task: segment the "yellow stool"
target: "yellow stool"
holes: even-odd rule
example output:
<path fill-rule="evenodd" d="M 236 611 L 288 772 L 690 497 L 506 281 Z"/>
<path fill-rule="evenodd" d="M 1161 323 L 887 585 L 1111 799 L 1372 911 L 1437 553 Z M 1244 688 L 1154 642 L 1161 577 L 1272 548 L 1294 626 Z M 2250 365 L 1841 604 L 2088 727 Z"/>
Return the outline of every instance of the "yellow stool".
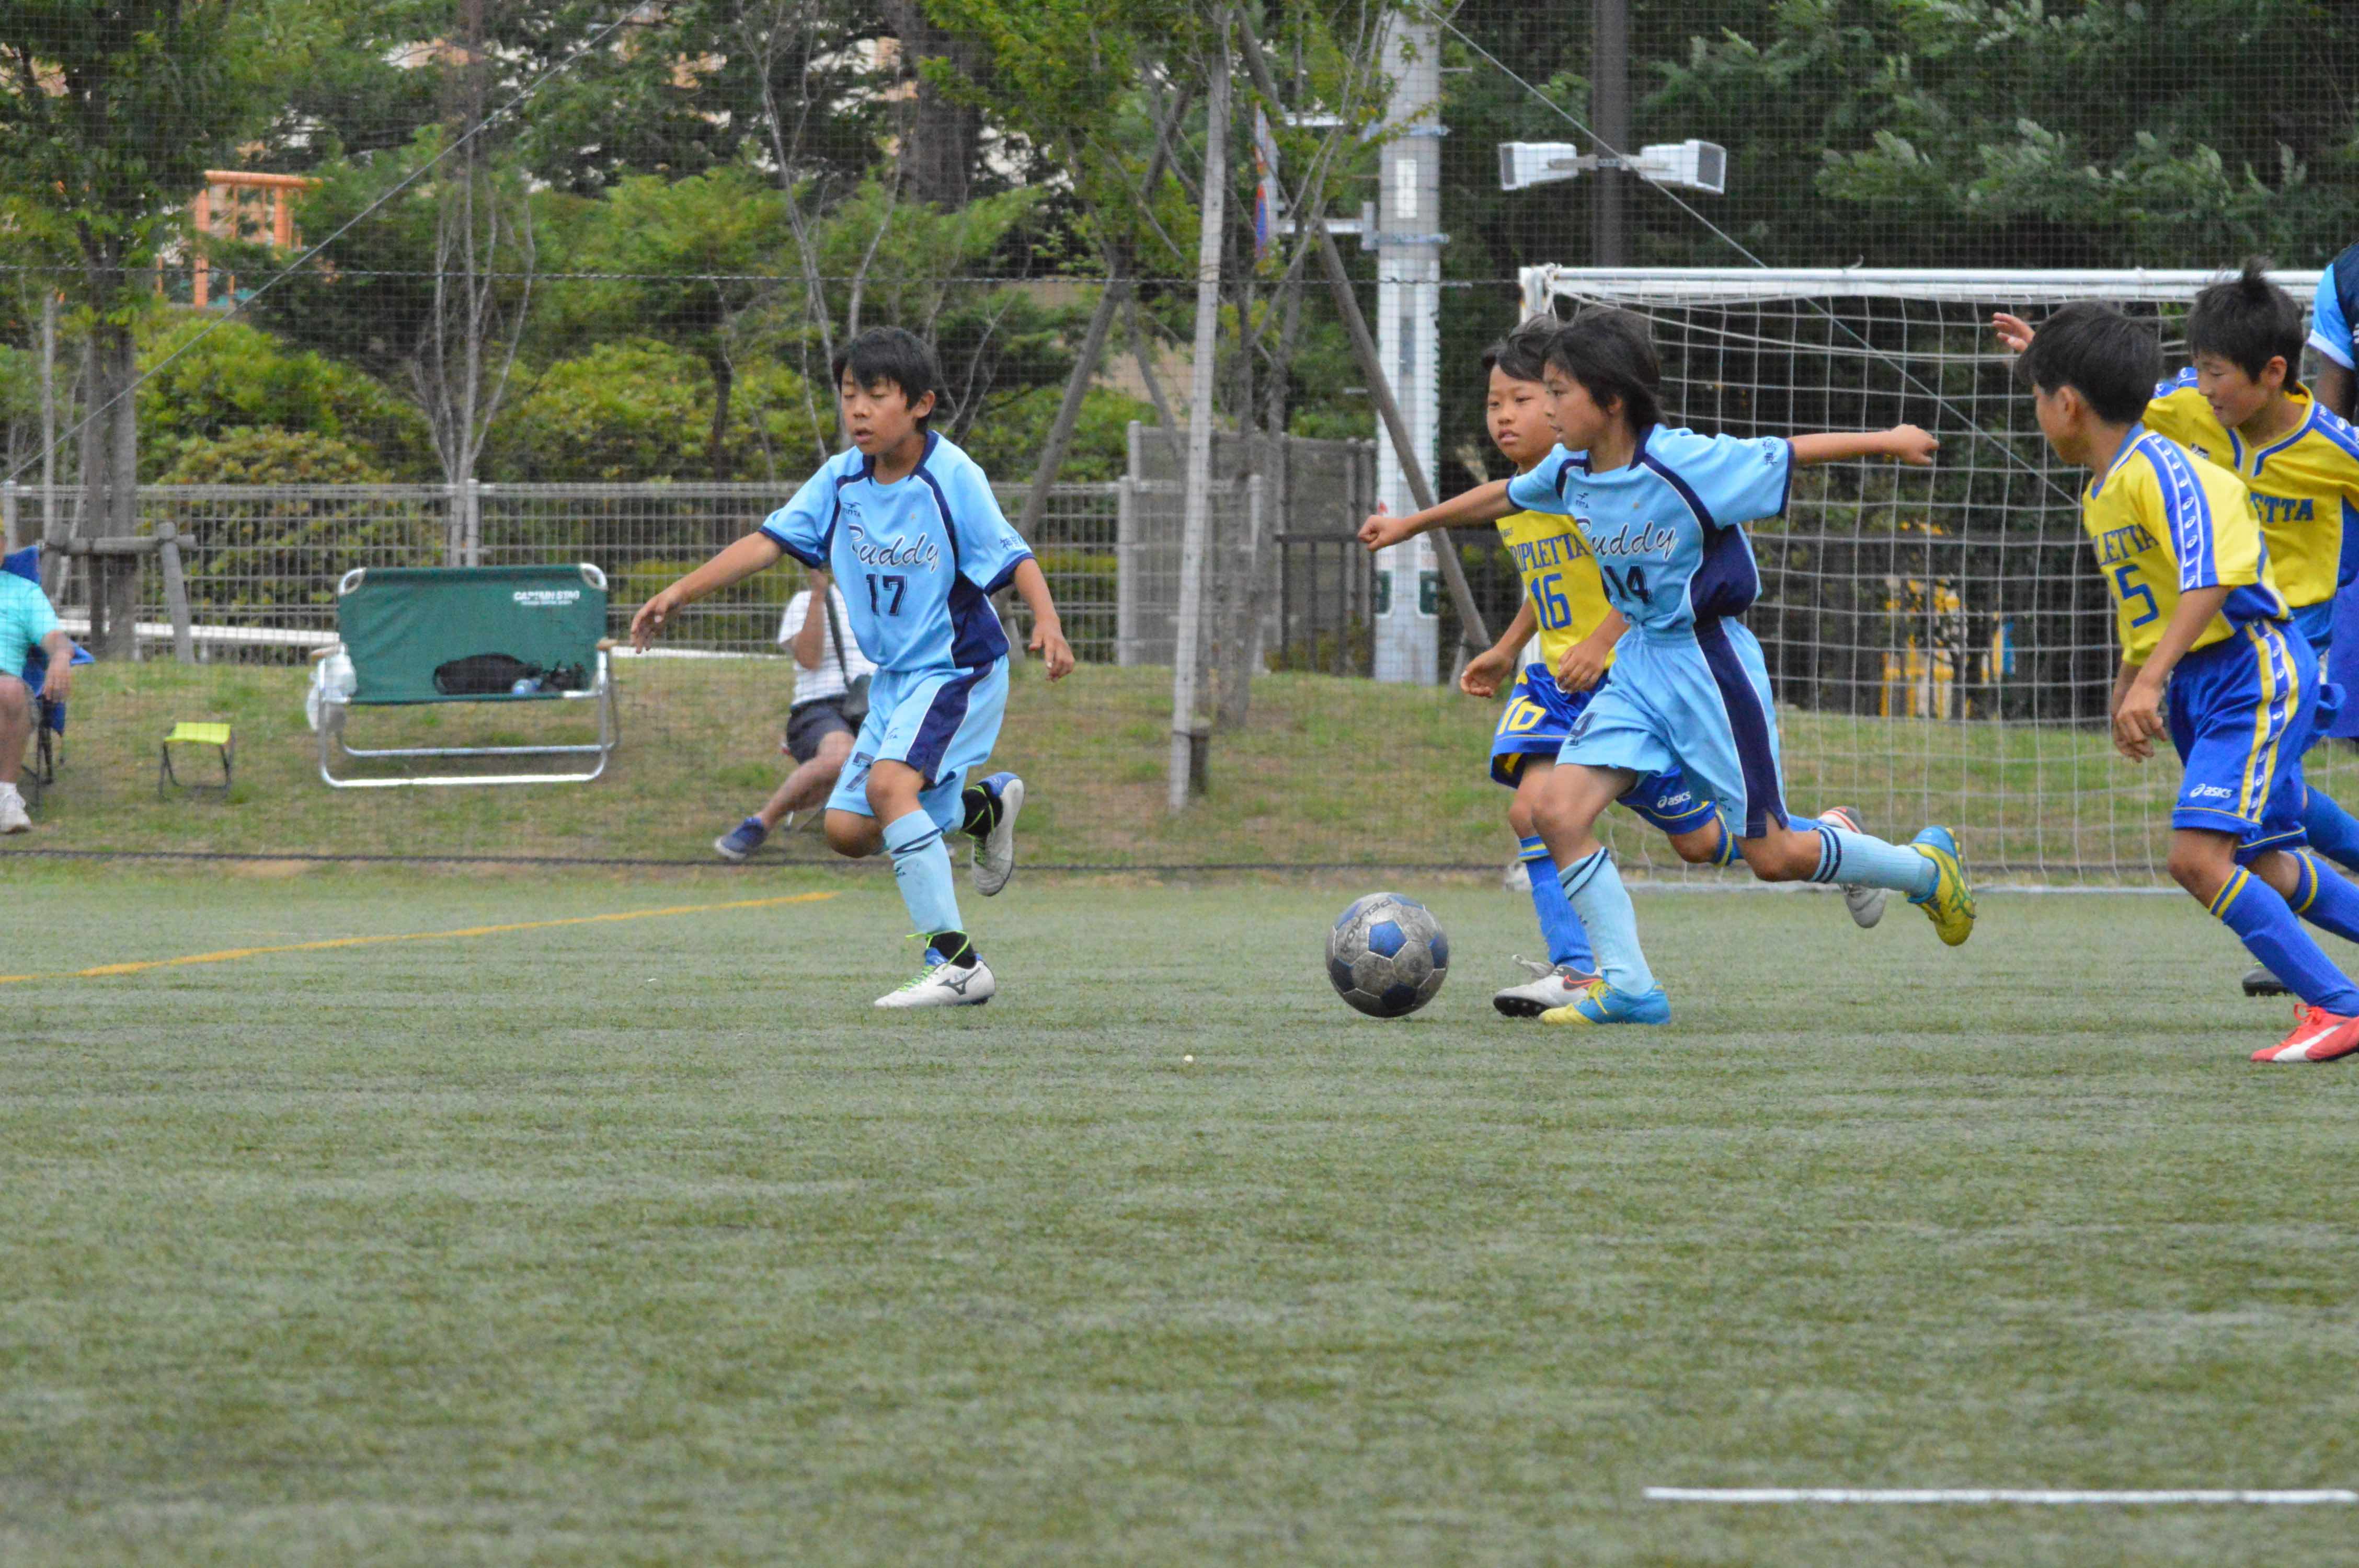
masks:
<path fill-rule="evenodd" d="M 233 778 L 234 743 L 232 726 L 229 722 L 178 721 L 161 744 L 158 790 L 160 798 L 166 792 L 167 781 L 186 790 L 218 790 L 226 795 Z M 171 751 L 175 744 L 206 745 L 216 748 L 223 774 L 219 784 L 191 784 L 179 778 L 174 768 Z"/>

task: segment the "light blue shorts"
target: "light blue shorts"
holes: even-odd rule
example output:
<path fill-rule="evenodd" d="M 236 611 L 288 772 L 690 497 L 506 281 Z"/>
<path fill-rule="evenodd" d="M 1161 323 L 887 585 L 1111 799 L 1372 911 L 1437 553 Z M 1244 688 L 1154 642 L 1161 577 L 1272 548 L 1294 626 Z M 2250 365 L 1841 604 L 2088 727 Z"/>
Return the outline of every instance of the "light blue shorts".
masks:
<path fill-rule="evenodd" d="M 1005 657 L 979 669 L 940 669 L 915 672 L 877 670 L 871 684 L 869 709 L 827 808 L 874 816 L 865 791 L 872 766 L 877 760 L 904 762 L 917 771 L 924 783 L 919 803 L 945 831 L 956 828 L 963 818 L 959 799 L 969 772 L 989 759 L 1004 719 L 1009 683 L 1008 662 Z"/>
<path fill-rule="evenodd" d="M 1641 775 L 1669 774 L 1678 770 L 1723 808 L 1741 838 L 1761 838 L 1770 822 L 1786 823 L 1777 735 L 1768 677 L 1757 640 L 1740 622 L 1710 621 L 1700 623 L 1693 635 L 1651 636 L 1635 630 L 1617 643 L 1613 674 L 1579 719 L 1559 754 L 1564 763 L 1629 770 Z"/>

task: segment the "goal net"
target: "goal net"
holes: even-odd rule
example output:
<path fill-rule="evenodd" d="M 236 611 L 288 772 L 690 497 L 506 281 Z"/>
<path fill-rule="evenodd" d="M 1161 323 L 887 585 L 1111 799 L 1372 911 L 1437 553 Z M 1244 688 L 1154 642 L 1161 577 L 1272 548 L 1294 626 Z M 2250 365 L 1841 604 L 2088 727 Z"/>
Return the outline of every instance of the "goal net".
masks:
<path fill-rule="evenodd" d="M 2027 883 L 2148 882 L 2159 880 L 2178 769 L 2167 755 L 2140 767 L 2111 749 L 2105 710 L 2117 656 L 2112 611 L 2078 522 L 2082 474 L 2054 460 L 1987 323 L 1997 309 L 2032 319 L 2067 300 L 2095 297 L 2157 319 L 2172 369 L 2184 362 L 2183 310 L 2212 273 L 1897 270 L 1603 269 L 1536 266 L 1521 272 L 1526 314 L 1568 316 L 1591 304 L 1625 307 L 1648 318 L 1664 364 L 1666 416 L 1676 423 L 1743 436 L 1920 424 L 1942 441 L 1932 470 L 1857 462 L 1802 470 L 1785 517 L 1753 529 L 1765 589 L 1748 622 L 1761 639 L 1778 697 L 1789 807 L 1809 814 L 1837 804 L 1858 807 L 1873 830 L 1903 838 L 1929 821 L 1958 824 L 1978 876 Z M 2324 742 L 2310 755 L 2310 782 L 2347 799 L 2359 791 L 2359 762 L 2343 742 Z M 1620 832 L 1618 850 L 1667 870 L 1651 836 Z M 2306 304 L 2318 274 L 2273 275 Z"/>

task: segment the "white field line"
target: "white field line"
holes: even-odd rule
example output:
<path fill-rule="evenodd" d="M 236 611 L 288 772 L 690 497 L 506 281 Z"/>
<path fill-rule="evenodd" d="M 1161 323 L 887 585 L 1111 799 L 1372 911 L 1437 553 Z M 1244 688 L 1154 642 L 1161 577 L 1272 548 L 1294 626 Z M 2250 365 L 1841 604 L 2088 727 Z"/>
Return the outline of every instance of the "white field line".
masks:
<path fill-rule="evenodd" d="M 2335 1488 L 2298 1490 L 2185 1489 L 2178 1490 L 2056 1490 L 2008 1488 L 1898 1489 L 1648 1487 L 1644 1496 L 1651 1501 L 1735 1504 L 2004 1505 L 2092 1505 L 2095 1506 L 2243 1505 L 2310 1506 L 2359 1504 L 2359 1491 Z"/>

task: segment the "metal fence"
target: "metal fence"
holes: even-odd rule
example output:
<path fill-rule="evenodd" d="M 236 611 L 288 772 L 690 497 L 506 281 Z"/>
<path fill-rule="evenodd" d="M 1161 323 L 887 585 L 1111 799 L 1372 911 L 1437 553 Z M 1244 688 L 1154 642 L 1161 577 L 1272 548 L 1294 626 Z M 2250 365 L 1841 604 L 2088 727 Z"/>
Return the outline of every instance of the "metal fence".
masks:
<path fill-rule="evenodd" d="M 295 659 L 334 640 L 336 582 L 353 568 L 592 561 L 609 575 L 618 624 L 646 597 L 756 526 L 784 499 L 774 485 L 687 483 L 503 485 L 141 486 L 138 495 L 142 532 L 171 524 L 182 543 L 198 657 L 275 661 Z M 1056 485 L 1032 540 L 1078 657 L 1105 663 L 1116 659 L 1118 483 Z M 767 649 L 800 574 L 771 571 L 690 608 L 669 634 L 673 645 L 724 651 Z M 80 487 L 0 486 L 0 503 L 11 543 L 74 534 L 82 494 Z M 82 561 L 60 561 L 51 591 L 71 631 L 88 628 L 91 577 Z M 169 639 L 160 584 L 152 571 L 144 579 L 139 635 L 144 643 Z M 997 486 L 996 495 L 1012 515 L 1023 505 L 1024 486 Z"/>

